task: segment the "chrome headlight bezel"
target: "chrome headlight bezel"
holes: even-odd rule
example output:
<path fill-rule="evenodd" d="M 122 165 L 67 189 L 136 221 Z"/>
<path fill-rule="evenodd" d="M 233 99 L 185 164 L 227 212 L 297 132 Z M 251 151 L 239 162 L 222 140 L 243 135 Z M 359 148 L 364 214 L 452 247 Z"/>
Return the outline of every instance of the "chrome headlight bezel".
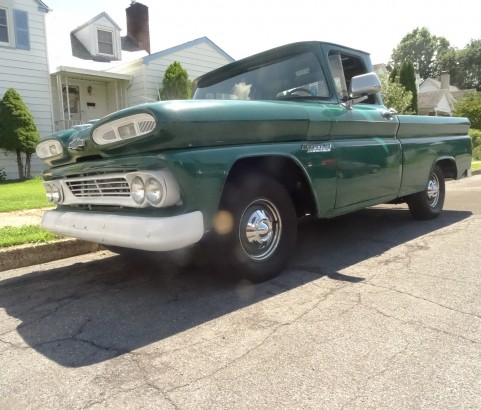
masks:
<path fill-rule="evenodd" d="M 54 203 L 59 204 L 63 203 L 64 199 L 64 194 L 62 186 L 60 182 L 50 181 L 43 183 L 45 191 L 46 191 L 46 196 L 48 201 Z"/>
<path fill-rule="evenodd" d="M 59 157 L 63 155 L 63 148 L 59 140 L 53 139 L 49 139 L 41 142 L 36 146 L 36 152 L 37 156 L 41 159 L 47 159 L 55 157 Z"/>
<path fill-rule="evenodd" d="M 117 143 L 122 141 L 136 138 L 148 134 L 154 130 L 157 124 L 155 117 L 153 115 L 146 113 L 139 113 L 105 123 L 95 128 L 92 133 L 92 137 L 95 143 L 99 145 L 108 145 Z"/>
<path fill-rule="evenodd" d="M 132 180 L 130 184 L 131 194 L 131 196 L 135 203 L 139 204 L 140 205 L 144 203 L 146 197 L 145 188 L 145 184 L 141 177 L 139 176 L 135 176 Z"/>
<path fill-rule="evenodd" d="M 145 182 L 145 196 L 149 203 L 153 206 L 158 206 L 164 198 L 164 187 L 162 183 L 157 179 L 153 177 L 149 177 Z"/>

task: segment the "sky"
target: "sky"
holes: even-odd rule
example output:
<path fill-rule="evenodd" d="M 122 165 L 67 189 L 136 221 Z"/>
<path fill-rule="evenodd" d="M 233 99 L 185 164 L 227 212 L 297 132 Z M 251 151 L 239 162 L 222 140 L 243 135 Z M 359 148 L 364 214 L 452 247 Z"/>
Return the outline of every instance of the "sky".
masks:
<path fill-rule="evenodd" d="M 224 51 L 236 60 L 281 45 L 302 40 L 315 40 L 332 42 L 370 52 L 373 63 L 388 63 L 393 50 L 407 33 L 418 27 L 427 27 L 431 34 L 444 37 L 455 47 L 462 49 L 473 39 L 481 39 L 481 26 L 479 19 L 481 4 L 471 0 L 448 1 L 444 0 L 403 0 L 395 2 L 375 0 L 339 0 L 335 1 L 315 0 L 278 1 L 266 0 L 138 0 L 149 7 L 151 46 L 152 53 L 170 48 L 198 38 L 206 36 Z M 131 4 L 129 0 L 43 0 L 52 11 L 48 16 L 54 24 L 66 25 L 70 31 L 105 11 L 122 29 L 121 35 L 126 35 L 125 9 Z"/>

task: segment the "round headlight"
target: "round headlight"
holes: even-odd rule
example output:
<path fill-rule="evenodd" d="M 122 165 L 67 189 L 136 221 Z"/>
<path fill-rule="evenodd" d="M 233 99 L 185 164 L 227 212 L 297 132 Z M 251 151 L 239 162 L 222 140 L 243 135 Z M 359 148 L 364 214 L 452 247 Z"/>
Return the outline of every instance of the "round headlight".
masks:
<path fill-rule="evenodd" d="M 55 184 L 52 184 L 51 187 L 51 191 L 52 201 L 56 203 L 58 203 L 62 202 L 63 198 L 62 192 L 60 187 Z"/>
<path fill-rule="evenodd" d="M 133 199 L 137 204 L 141 204 L 144 202 L 145 196 L 145 187 L 144 183 L 141 178 L 137 176 L 132 180 L 131 185 L 131 195 Z"/>
<path fill-rule="evenodd" d="M 46 191 L 46 197 L 49 202 L 53 202 L 52 187 L 52 185 L 50 184 L 44 184 L 44 187 Z"/>
<path fill-rule="evenodd" d="M 146 195 L 147 199 L 151 204 L 155 206 L 159 205 L 163 198 L 163 187 L 159 181 L 154 178 L 150 178 L 146 181 L 145 185 Z"/>

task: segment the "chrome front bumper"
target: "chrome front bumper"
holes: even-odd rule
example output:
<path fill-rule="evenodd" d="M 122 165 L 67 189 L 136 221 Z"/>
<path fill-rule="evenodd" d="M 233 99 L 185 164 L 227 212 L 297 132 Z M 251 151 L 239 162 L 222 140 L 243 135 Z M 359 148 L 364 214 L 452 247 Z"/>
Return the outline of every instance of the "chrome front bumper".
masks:
<path fill-rule="evenodd" d="M 198 242 L 202 237 L 204 233 L 203 215 L 200 211 L 169 217 L 147 217 L 133 216 L 105 213 L 74 212 L 68 211 L 50 210 L 44 213 L 41 225 L 47 230 L 62 236 L 72 237 L 101 244 L 118 246 L 151 251 L 168 251 L 182 248 Z"/>

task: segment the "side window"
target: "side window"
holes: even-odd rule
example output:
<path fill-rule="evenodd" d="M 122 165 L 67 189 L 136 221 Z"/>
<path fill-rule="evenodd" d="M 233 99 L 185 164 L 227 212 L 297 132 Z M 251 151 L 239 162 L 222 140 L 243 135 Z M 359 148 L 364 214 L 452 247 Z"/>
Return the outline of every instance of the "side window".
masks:
<path fill-rule="evenodd" d="M 8 21 L 7 10 L 3 8 L 0 8 L 0 44 L 2 43 L 9 44 L 10 42 L 9 38 Z"/>
<path fill-rule="evenodd" d="M 349 98 L 349 88 L 351 80 L 354 76 L 358 76 L 367 72 L 361 59 L 359 58 L 336 51 L 331 51 L 329 54 L 329 62 L 332 75 L 334 79 L 337 94 L 340 100 L 345 101 Z M 375 104 L 375 97 L 372 95 L 366 98 L 365 96 L 363 101 L 357 101 L 364 103 Z"/>

